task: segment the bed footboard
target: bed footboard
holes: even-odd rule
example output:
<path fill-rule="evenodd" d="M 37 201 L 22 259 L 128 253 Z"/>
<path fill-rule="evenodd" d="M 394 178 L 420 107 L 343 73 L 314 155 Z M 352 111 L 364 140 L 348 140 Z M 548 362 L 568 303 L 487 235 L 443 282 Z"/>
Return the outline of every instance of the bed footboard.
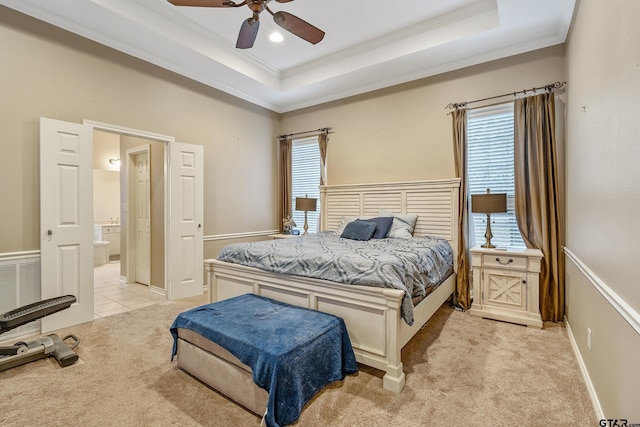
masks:
<path fill-rule="evenodd" d="M 423 316 L 410 327 L 401 319 L 401 305 L 404 293 L 400 290 L 341 284 L 324 280 L 271 273 L 245 266 L 210 259 L 205 261 L 206 278 L 211 302 L 219 301 L 247 293 L 251 293 L 287 303 L 336 315 L 344 319 L 357 361 L 386 372 L 383 378 L 383 387 L 398 394 L 405 385 L 405 376 L 401 359 L 401 349 L 409 338 L 415 334 L 428 318 Z M 435 309 L 441 305 L 443 301 L 435 301 L 432 305 Z"/>

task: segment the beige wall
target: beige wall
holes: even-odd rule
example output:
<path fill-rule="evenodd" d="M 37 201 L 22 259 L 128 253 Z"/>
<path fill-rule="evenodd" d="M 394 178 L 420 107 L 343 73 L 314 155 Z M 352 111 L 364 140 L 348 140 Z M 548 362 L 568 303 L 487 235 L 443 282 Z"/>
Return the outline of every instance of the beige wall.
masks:
<path fill-rule="evenodd" d="M 116 159 L 120 158 L 120 135 L 118 134 L 95 130 L 93 134 L 93 168 L 98 169 L 119 172 L 119 166 L 111 164 L 108 160 L 112 159 Z"/>
<path fill-rule="evenodd" d="M 107 223 L 116 221 L 120 216 L 120 172 L 101 169 L 93 169 L 93 192 L 94 196 L 93 201 L 94 223 Z"/>
<path fill-rule="evenodd" d="M 567 319 L 589 376 L 601 410 L 605 418 L 627 418 L 630 423 L 640 423 L 640 379 L 637 356 L 640 352 L 640 289 L 635 268 L 640 257 L 640 228 L 636 220 L 640 207 L 640 134 L 638 127 L 640 112 L 640 3 L 636 0 L 618 0 L 605 2 L 598 0 L 581 0 L 578 5 L 567 45 L 567 72 L 568 76 L 566 177 L 567 183 L 567 248 L 570 252 L 567 262 L 566 284 L 567 294 Z M 592 330 L 592 348 L 587 347 L 587 328 Z"/>
<path fill-rule="evenodd" d="M 274 137 L 278 132 L 279 115 L 144 62 L 0 6 L 0 91 L 2 98 L 0 105 L 0 147 L 3 157 L 0 173 L 0 199 L 4 202 L 0 214 L 0 253 L 39 250 L 39 198 L 38 149 L 39 116 L 79 123 L 86 119 L 172 136 L 179 142 L 204 145 L 205 213 L 204 235 L 209 235 L 268 230 L 277 228 L 275 149 Z M 212 256 L 207 245 L 204 256 Z"/>
<path fill-rule="evenodd" d="M 283 134 L 328 126 L 335 128 L 328 145 L 327 174 L 329 184 L 358 183 L 446 178 L 454 176 L 451 119 L 445 108 L 449 103 L 474 100 L 564 80 L 564 45 L 553 47 L 448 73 L 318 106 L 284 114 L 281 123 Z"/>
<path fill-rule="evenodd" d="M 109 159 L 116 159 L 120 158 L 120 135 L 98 131 L 94 131 L 93 142 L 94 151 L 93 156 L 94 179 L 93 186 L 93 213 L 94 223 L 112 222 L 121 217 L 120 210 L 120 168 L 109 163 Z"/>

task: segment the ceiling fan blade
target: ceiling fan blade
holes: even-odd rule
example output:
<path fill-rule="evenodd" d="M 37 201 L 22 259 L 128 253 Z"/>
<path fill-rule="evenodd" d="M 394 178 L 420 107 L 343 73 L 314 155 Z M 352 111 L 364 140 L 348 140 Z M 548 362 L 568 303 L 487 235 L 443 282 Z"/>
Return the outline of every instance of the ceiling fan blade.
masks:
<path fill-rule="evenodd" d="M 260 21 L 253 18 L 248 18 L 242 25 L 237 41 L 236 48 L 245 49 L 253 47 L 257 34 L 259 29 Z"/>
<path fill-rule="evenodd" d="M 176 6 L 183 6 L 206 7 L 233 7 L 234 3 L 227 0 L 167 0 L 172 4 Z"/>
<path fill-rule="evenodd" d="M 293 1 L 294 0 L 276 0 L 277 3 L 285 3 Z"/>
<path fill-rule="evenodd" d="M 288 31 L 313 44 L 316 44 L 322 40 L 325 34 L 323 31 L 303 20 L 287 12 L 278 11 L 272 15 L 275 23 Z"/>

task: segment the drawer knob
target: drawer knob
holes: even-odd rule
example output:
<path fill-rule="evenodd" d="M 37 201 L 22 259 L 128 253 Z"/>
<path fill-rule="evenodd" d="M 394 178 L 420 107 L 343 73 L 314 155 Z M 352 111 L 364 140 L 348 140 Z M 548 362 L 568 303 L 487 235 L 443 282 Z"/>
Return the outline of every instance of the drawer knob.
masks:
<path fill-rule="evenodd" d="M 513 259 L 509 258 L 507 262 L 502 262 L 502 260 L 500 258 L 496 257 L 496 261 L 503 265 L 507 265 L 513 262 Z"/>

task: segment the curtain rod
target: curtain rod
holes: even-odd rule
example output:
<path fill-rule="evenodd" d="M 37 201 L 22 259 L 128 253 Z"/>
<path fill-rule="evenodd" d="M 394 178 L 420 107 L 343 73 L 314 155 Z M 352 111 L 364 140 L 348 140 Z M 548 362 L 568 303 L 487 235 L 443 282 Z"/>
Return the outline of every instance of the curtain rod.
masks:
<path fill-rule="evenodd" d="M 279 139 L 284 139 L 288 137 L 309 134 L 332 133 L 334 133 L 330 131 L 334 128 L 330 127 L 324 127 L 326 128 L 321 128 L 316 130 L 312 130 L 294 133 L 279 135 L 276 137 Z"/>
<path fill-rule="evenodd" d="M 467 101 L 458 103 L 451 103 L 446 106 L 445 109 L 454 109 L 465 108 L 468 104 L 473 103 L 485 101 L 499 98 L 507 96 L 516 96 L 519 94 L 525 94 L 525 96 L 527 92 L 535 92 L 542 89 L 550 91 L 561 88 L 566 85 L 566 82 L 557 82 L 539 87 L 535 87 L 531 89 L 526 89 L 510 93 L 503 94 L 481 99 L 471 101 Z"/>

